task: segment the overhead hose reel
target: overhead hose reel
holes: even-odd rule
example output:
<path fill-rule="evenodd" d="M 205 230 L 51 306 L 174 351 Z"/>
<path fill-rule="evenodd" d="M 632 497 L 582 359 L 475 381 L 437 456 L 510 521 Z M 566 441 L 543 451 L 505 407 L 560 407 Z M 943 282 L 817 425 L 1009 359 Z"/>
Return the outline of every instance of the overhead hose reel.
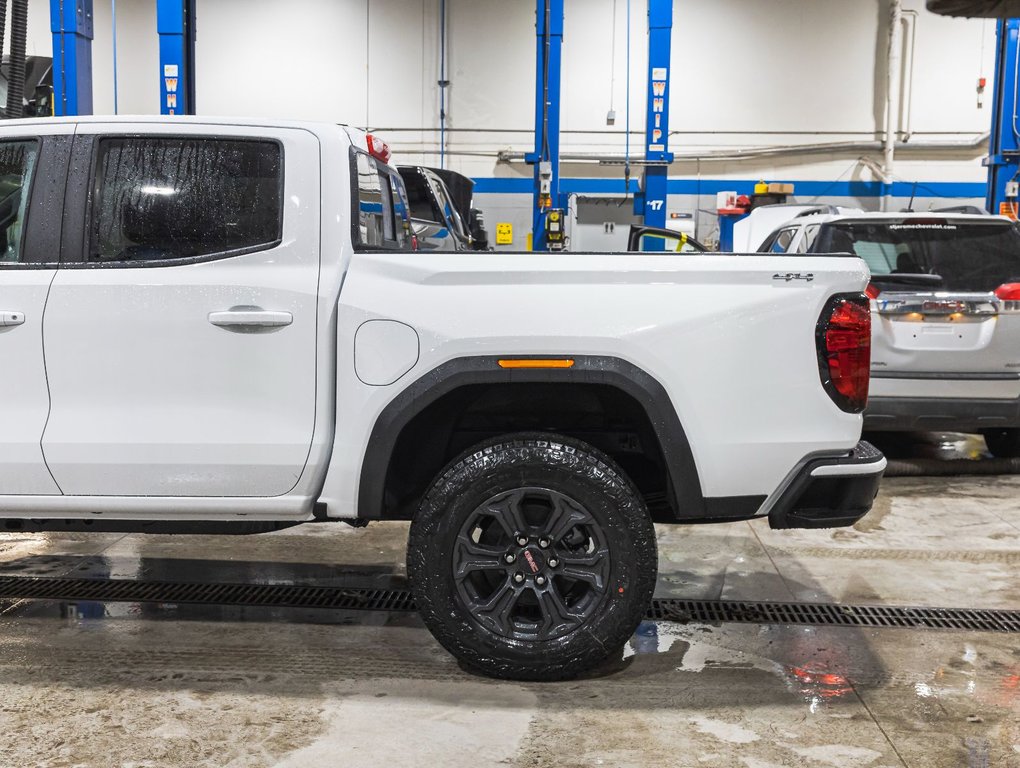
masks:
<path fill-rule="evenodd" d="M 24 104 L 28 10 L 28 0 L 11 0 L 11 47 L 6 106 L 4 113 L 5 118 L 20 118 L 24 116 Z M 0 22 L 5 21 L 6 11 L 6 0 L 0 0 Z"/>
<path fill-rule="evenodd" d="M 928 10 L 934 13 L 950 16 L 994 18 L 1007 18 L 1020 17 L 1020 0 L 927 0 L 926 4 Z"/>

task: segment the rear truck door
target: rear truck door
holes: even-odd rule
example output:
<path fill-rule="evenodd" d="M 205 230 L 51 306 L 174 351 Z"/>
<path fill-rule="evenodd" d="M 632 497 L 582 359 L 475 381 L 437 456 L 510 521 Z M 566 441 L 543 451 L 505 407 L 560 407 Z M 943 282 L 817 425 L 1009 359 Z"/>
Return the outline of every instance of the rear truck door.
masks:
<path fill-rule="evenodd" d="M 1012 399 L 1020 396 L 1020 303 L 1003 300 L 1013 283 L 1020 283 L 1020 234 L 1013 223 L 996 218 L 956 220 L 951 218 L 911 219 L 878 227 L 853 226 L 854 250 L 868 262 L 873 274 L 870 292 L 873 297 L 872 395 L 894 397 Z"/>
<path fill-rule="evenodd" d="M 59 252 L 63 196 L 74 125 L 42 124 L 30 127 L 4 127 L 0 145 L 0 355 L 4 379 L 0 389 L 0 495 L 55 495 L 61 493 L 46 466 L 40 444 L 50 404 L 44 363 L 43 324 L 47 293 L 55 276 Z"/>
<path fill-rule="evenodd" d="M 79 226 L 64 229 L 62 266 L 52 282 L 45 325 L 51 412 L 41 444 L 49 467 L 65 495 L 264 497 L 284 495 L 294 488 L 306 464 L 313 432 L 316 368 L 316 299 L 319 263 L 320 160 L 318 138 L 302 130 L 118 123 L 82 126 L 75 141 L 67 208 Z"/>

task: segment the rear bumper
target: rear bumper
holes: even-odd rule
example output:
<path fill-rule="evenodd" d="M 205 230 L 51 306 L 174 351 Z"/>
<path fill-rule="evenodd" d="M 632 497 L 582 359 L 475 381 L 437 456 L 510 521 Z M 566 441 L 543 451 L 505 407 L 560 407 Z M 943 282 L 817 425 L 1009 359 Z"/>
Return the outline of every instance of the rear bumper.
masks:
<path fill-rule="evenodd" d="M 875 397 L 870 399 L 864 417 L 864 429 L 876 431 L 948 431 L 975 432 L 989 428 L 1020 427 L 1020 399 L 939 398 L 897 398 Z"/>
<path fill-rule="evenodd" d="M 849 455 L 838 457 L 823 457 L 810 460 L 800 469 L 769 511 L 770 528 L 778 529 L 801 528 L 827 528 L 853 525 L 871 509 L 887 464 L 884 455 L 869 443 L 861 441 Z"/>

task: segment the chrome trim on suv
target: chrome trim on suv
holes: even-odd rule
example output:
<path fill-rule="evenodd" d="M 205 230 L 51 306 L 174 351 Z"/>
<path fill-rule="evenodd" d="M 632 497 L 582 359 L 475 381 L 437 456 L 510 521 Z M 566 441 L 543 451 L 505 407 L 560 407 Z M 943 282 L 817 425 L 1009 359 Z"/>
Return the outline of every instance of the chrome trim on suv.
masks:
<path fill-rule="evenodd" d="M 1006 302 L 1002 302 L 992 293 L 897 293 L 883 293 L 875 301 L 876 310 L 882 315 L 905 315 L 916 314 L 930 316 L 947 316 L 957 314 L 969 316 L 993 316 L 998 314 Z M 1020 302 L 1007 302 L 1011 304 L 1020 304 Z"/>

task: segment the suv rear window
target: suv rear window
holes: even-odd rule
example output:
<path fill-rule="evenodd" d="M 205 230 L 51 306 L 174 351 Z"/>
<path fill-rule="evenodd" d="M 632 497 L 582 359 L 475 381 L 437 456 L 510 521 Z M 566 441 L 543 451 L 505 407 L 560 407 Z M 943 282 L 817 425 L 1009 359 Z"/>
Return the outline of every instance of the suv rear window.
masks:
<path fill-rule="evenodd" d="M 823 226 L 811 249 L 812 253 L 854 253 L 866 262 L 878 283 L 882 275 L 897 274 L 933 274 L 942 277 L 941 289 L 961 291 L 991 291 L 1005 283 L 1020 281 L 1020 231 L 1015 224 L 997 220 L 987 222 L 941 220 L 909 221 L 849 221 L 829 223 Z"/>

